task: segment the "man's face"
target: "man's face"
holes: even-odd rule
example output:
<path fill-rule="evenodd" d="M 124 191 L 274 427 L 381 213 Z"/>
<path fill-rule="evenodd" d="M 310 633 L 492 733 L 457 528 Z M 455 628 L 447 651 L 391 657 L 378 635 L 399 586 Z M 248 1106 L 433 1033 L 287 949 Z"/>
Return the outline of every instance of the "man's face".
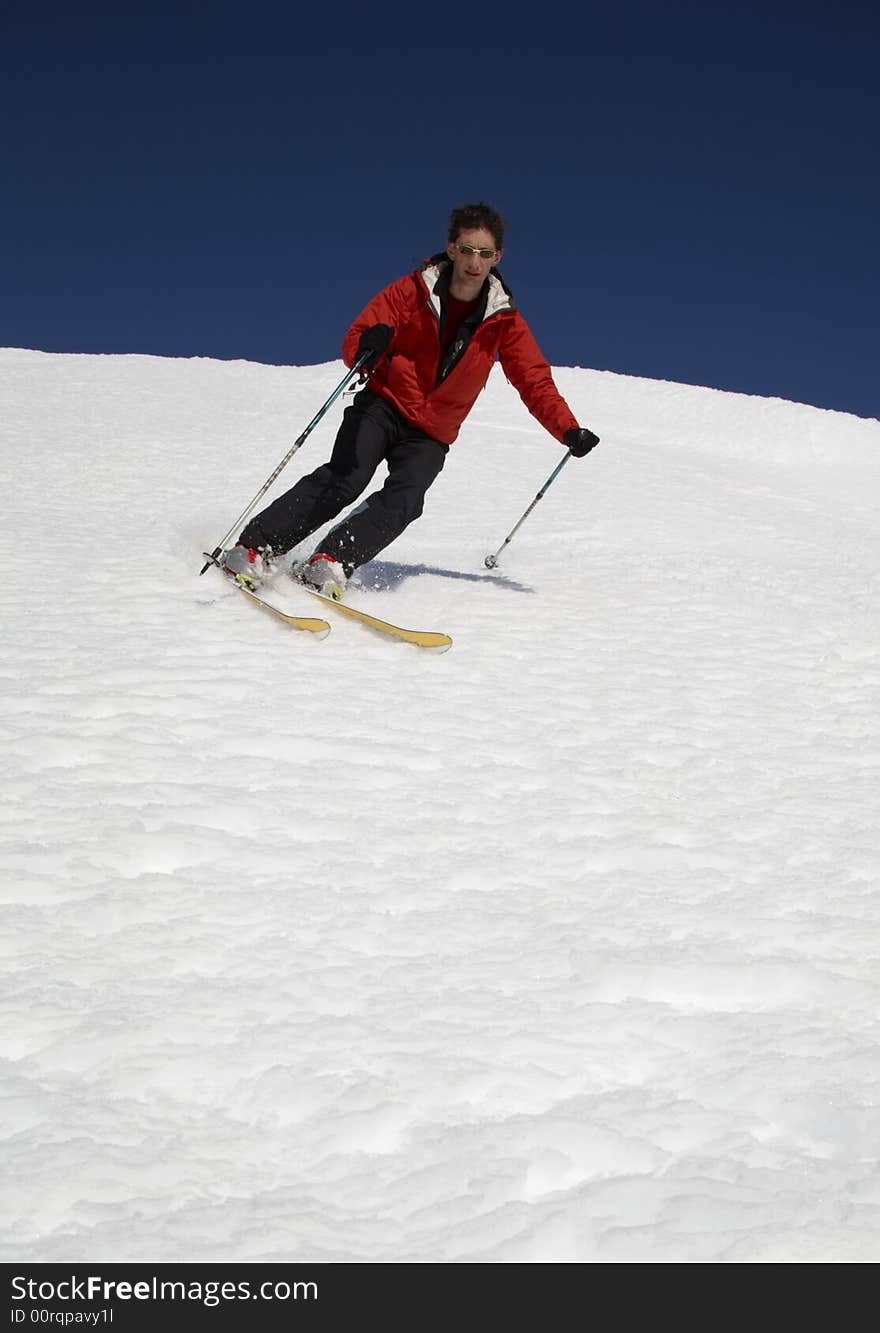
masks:
<path fill-rule="evenodd" d="M 496 244 L 491 232 L 481 228 L 464 230 L 460 232 L 455 242 L 450 242 L 447 246 L 447 254 L 453 265 L 452 283 L 455 289 L 476 296 L 492 266 L 499 261 L 502 252 L 496 249 Z M 466 248 L 466 252 L 462 253 L 462 247 Z M 479 251 L 486 252 L 482 256 Z"/>

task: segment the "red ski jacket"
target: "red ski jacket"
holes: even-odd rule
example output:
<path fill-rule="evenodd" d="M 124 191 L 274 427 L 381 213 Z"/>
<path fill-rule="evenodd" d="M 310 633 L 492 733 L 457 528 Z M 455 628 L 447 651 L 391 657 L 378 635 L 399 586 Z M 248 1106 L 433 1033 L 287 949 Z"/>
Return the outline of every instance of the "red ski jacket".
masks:
<path fill-rule="evenodd" d="M 475 310 L 466 317 L 441 365 L 441 336 L 452 266 L 444 254 L 429 259 L 421 268 L 387 286 L 371 300 L 350 328 L 343 342 L 343 360 L 352 367 L 360 335 L 377 322 L 391 326 L 395 332 L 388 350 L 370 375 L 369 390 L 388 400 L 402 416 L 434 439 L 451 445 L 488 378 L 496 357 L 529 411 L 560 444 L 566 431 L 579 425 L 555 385 L 552 374 L 525 320 L 515 307 L 512 296 L 497 271 L 491 270 Z"/>

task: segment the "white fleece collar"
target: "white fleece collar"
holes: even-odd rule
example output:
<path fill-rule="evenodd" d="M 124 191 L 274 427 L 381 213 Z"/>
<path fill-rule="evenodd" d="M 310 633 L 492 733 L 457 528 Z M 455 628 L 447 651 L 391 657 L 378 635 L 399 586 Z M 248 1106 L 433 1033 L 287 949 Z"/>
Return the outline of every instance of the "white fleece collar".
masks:
<path fill-rule="evenodd" d="M 501 281 L 494 273 L 490 273 L 488 278 L 489 289 L 484 320 L 504 310 L 514 309 L 512 299 Z M 439 317 L 441 312 L 439 298 L 436 293 L 436 286 L 441 270 L 441 264 L 432 264 L 421 270 L 421 276 L 428 290 L 433 308 Z"/>

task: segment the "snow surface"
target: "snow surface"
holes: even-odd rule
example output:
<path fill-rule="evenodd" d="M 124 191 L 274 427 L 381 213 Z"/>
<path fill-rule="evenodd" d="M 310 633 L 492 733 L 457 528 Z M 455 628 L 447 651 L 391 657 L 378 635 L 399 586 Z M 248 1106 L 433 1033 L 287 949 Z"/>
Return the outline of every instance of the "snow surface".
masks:
<path fill-rule="evenodd" d="M 343 375 L 342 363 L 308 367 L 0 351 L 0 421 L 7 530 L 0 732 L 3 748 L 2 1247 L 16 1261 L 845 1262 L 880 1258 L 880 632 L 880 423 L 787 403 L 573 368 L 555 373 L 578 418 L 603 436 L 601 448 L 564 468 L 490 574 L 484 566 L 562 456 L 496 369 L 415 526 L 359 576 L 350 599 L 399 624 L 450 631 L 455 647 L 443 656 L 385 640 L 339 617 L 323 643 L 263 615 L 202 563 Z M 325 460 L 343 408 L 334 404 L 270 494 Z"/>

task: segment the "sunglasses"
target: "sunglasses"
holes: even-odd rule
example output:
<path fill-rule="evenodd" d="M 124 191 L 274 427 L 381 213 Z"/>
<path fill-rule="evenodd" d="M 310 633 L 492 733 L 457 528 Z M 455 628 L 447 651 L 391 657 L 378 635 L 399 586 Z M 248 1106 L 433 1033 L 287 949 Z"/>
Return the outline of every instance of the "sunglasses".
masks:
<path fill-rule="evenodd" d="M 455 247 L 460 254 L 466 256 L 476 255 L 485 260 L 493 259 L 498 253 L 497 249 L 479 248 L 466 244 L 460 244 L 456 243 Z"/>

